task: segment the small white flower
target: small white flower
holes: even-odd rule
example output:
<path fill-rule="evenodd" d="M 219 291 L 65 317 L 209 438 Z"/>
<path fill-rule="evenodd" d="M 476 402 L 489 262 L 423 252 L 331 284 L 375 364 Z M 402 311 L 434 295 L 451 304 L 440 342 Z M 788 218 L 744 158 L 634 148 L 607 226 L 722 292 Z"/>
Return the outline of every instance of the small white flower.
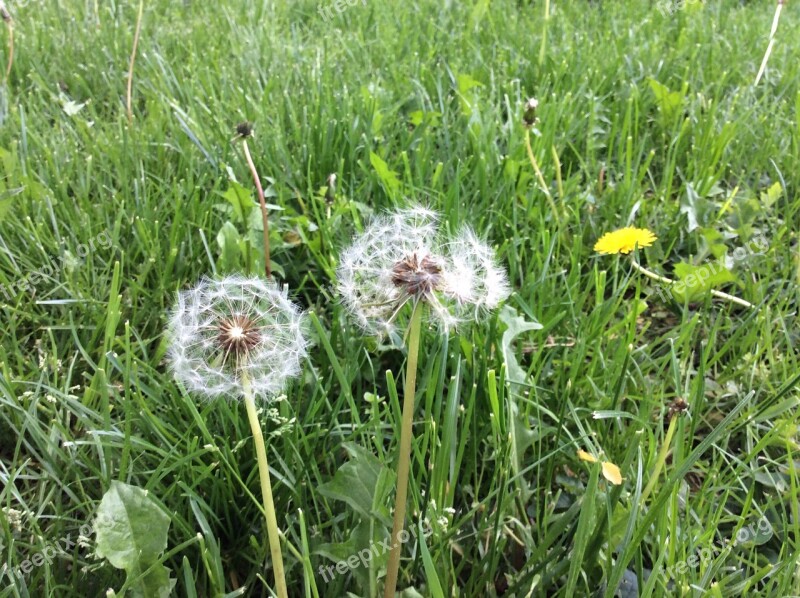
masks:
<path fill-rule="evenodd" d="M 170 320 L 168 333 L 170 337 L 169 358 L 174 375 L 187 389 L 212 397 L 224 395 L 233 398 L 242 396 L 248 383 L 254 396 L 268 399 L 282 391 L 289 379 L 299 374 L 307 345 L 304 335 L 303 315 L 288 298 L 285 290 L 279 290 L 275 284 L 259 279 L 235 275 L 219 280 L 204 279 L 196 287 L 180 293 Z"/>
<path fill-rule="evenodd" d="M 446 331 L 469 319 L 475 319 L 499 305 L 510 293 L 506 273 L 496 263 L 494 251 L 477 237 L 471 229 L 464 227 L 452 238 L 447 238 L 438 229 L 438 214 L 428 209 L 416 206 L 378 216 L 342 255 L 338 271 L 338 290 L 346 306 L 363 328 L 370 333 L 383 334 L 393 332 L 398 315 L 406 304 L 423 301 L 429 305 L 432 319 Z"/>
<path fill-rule="evenodd" d="M 2 511 L 6 518 L 10 527 L 17 533 L 21 533 L 22 529 L 22 520 L 23 512 L 13 508 L 7 507 L 3 507 Z"/>

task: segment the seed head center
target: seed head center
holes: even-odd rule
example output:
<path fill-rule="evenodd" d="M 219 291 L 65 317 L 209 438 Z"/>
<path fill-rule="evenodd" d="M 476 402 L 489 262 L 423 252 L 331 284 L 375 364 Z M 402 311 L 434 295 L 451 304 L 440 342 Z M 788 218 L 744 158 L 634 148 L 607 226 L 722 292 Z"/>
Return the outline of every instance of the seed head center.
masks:
<path fill-rule="evenodd" d="M 254 321 L 245 315 L 238 314 L 233 316 L 224 318 L 220 321 L 218 337 L 221 346 L 226 355 L 230 355 L 238 360 L 246 356 L 248 352 L 258 345 L 261 340 L 261 333 L 258 327 Z"/>
<path fill-rule="evenodd" d="M 441 282 L 441 268 L 433 256 L 427 255 L 420 256 L 415 252 L 406 256 L 395 264 L 392 269 L 392 283 L 397 287 L 403 288 L 407 294 L 419 298 L 429 295 L 438 288 Z"/>

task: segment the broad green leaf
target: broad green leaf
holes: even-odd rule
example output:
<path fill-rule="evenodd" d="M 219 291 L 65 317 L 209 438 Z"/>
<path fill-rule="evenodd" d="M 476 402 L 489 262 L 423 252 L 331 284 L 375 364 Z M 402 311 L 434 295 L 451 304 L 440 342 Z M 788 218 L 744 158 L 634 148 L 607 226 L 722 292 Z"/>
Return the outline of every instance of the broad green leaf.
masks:
<path fill-rule="evenodd" d="M 683 99 L 681 93 L 675 91 L 671 91 L 665 86 L 652 78 L 648 80 L 650 88 L 654 95 L 658 106 L 666 124 L 672 123 L 677 115 L 681 107 Z"/>
<path fill-rule="evenodd" d="M 370 161 L 379 178 L 390 195 L 393 196 L 399 191 L 401 185 L 396 173 L 390 169 L 384 160 L 374 152 L 370 152 Z"/>
<path fill-rule="evenodd" d="M 470 90 L 476 87 L 482 86 L 482 84 L 471 76 L 467 74 L 461 74 L 457 75 L 457 84 L 459 93 L 466 93 Z"/>
<path fill-rule="evenodd" d="M 719 259 L 723 257 L 727 252 L 727 247 L 724 242 L 723 235 L 715 229 L 709 228 L 700 228 L 699 231 L 702 235 L 708 247 L 709 252 L 716 258 Z"/>
<path fill-rule="evenodd" d="M 333 544 L 324 544 L 317 546 L 314 552 L 336 563 L 346 563 L 346 567 L 340 566 L 344 573 L 328 567 L 323 567 L 327 574 L 323 580 L 332 575 L 352 575 L 357 581 L 363 591 L 370 587 L 370 577 L 376 577 L 379 570 L 385 567 L 389 556 L 389 551 L 384 547 L 390 535 L 390 531 L 387 527 L 373 519 L 361 519 L 354 527 L 347 541 Z"/>
<path fill-rule="evenodd" d="M 410 123 L 415 127 L 421 125 L 424 120 L 424 112 L 420 110 L 412 112 L 409 116 L 410 118 Z"/>
<path fill-rule="evenodd" d="M 471 117 L 474 111 L 475 97 L 475 93 L 470 90 L 483 85 L 468 74 L 458 74 L 457 79 L 458 97 L 462 113 L 467 117 Z"/>
<path fill-rule="evenodd" d="M 162 566 L 156 566 L 145 577 L 141 576 L 149 567 L 157 563 L 160 556 L 167 547 L 167 534 L 170 523 L 170 517 L 163 512 L 157 503 L 150 498 L 145 490 L 113 480 L 110 488 L 102 498 L 94 524 L 97 556 L 106 559 L 115 567 L 126 571 L 130 580 L 134 580 L 131 586 L 134 596 L 168 597 L 175 582 L 169 579 L 169 570 Z"/>
<path fill-rule="evenodd" d="M 252 210 L 256 205 L 256 201 L 251 191 L 235 181 L 230 180 L 226 191 L 222 195 L 224 199 L 230 203 L 233 208 L 235 215 L 239 222 L 246 223 L 249 215 Z"/>
<path fill-rule="evenodd" d="M 319 487 L 318 491 L 329 498 L 345 502 L 367 520 L 373 517 L 384 517 L 379 508 L 387 492 L 392 486 L 394 474 L 389 470 L 370 452 L 356 444 L 347 442 L 342 444 L 351 456 L 350 460 L 339 468 L 331 481 Z"/>
<path fill-rule="evenodd" d="M 238 269 L 242 266 L 240 260 L 241 254 L 241 249 L 240 244 L 241 238 L 239 233 L 235 226 L 228 220 L 222 227 L 217 235 L 217 241 L 220 251 L 219 268 L 224 271 L 233 271 Z"/>
<path fill-rule="evenodd" d="M 676 264 L 675 271 L 678 281 L 670 288 L 677 301 L 696 301 L 701 299 L 712 289 L 727 283 L 735 282 L 736 278 L 731 271 L 718 262 L 697 266 L 685 263 Z"/>
<path fill-rule="evenodd" d="M 763 191 L 760 195 L 761 202 L 764 207 L 769 208 L 783 195 L 783 189 L 780 182 L 776 182 L 765 191 Z"/>
<path fill-rule="evenodd" d="M 177 582 L 177 580 L 170 578 L 170 570 L 166 567 L 162 565 L 158 565 L 151 570 L 135 584 L 131 588 L 131 593 L 134 598 L 168 598 Z M 136 577 L 148 568 L 143 566 L 135 572 Z"/>
<path fill-rule="evenodd" d="M 441 112 L 433 111 L 425 112 L 421 110 L 410 112 L 409 116 L 410 122 L 414 127 L 424 124 L 431 126 L 436 126 L 440 123 Z"/>
<path fill-rule="evenodd" d="M 505 305 L 499 313 L 499 319 L 506 325 L 506 329 L 503 334 L 501 344 L 503 357 L 506 364 L 507 373 L 506 378 L 509 382 L 518 383 L 524 383 L 526 380 L 526 372 L 519 366 L 512 343 L 515 338 L 526 331 L 542 329 L 542 325 L 537 322 L 528 321 L 518 315 L 515 309 L 509 305 Z"/>

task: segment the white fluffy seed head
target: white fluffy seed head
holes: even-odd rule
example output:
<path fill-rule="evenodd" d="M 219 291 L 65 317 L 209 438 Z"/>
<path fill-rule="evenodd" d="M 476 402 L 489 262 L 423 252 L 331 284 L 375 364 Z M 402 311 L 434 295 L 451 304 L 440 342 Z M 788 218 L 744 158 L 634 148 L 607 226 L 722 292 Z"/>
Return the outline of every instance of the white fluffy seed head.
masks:
<path fill-rule="evenodd" d="M 338 290 L 344 304 L 362 328 L 369 333 L 381 335 L 393 332 L 403 306 L 421 299 L 429 305 L 431 318 L 441 329 L 448 330 L 466 320 L 478 318 L 495 307 L 511 293 L 505 272 L 497 265 L 493 250 L 479 239 L 469 228 L 464 228 L 452 239 L 445 238 L 438 229 L 438 214 L 424 207 L 415 206 L 378 216 L 341 256 L 338 272 Z"/>
<path fill-rule="evenodd" d="M 169 322 L 169 361 L 174 375 L 188 390 L 210 397 L 225 396 L 238 399 L 244 394 L 244 377 L 248 379 L 254 396 L 266 400 L 280 393 L 290 378 L 299 375 L 302 360 L 306 354 L 305 324 L 301 312 L 275 284 L 259 279 L 236 275 L 217 280 L 205 279 L 192 289 L 180 292 Z"/>

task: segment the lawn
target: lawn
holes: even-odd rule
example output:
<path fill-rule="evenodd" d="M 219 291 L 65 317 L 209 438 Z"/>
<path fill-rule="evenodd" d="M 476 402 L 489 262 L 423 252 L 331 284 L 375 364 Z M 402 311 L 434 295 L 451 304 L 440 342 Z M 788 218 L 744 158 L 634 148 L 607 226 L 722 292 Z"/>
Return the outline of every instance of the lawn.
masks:
<path fill-rule="evenodd" d="M 30 0 L 7 3 L 13 18 L 14 57 L 0 99 L 0 596 L 166 596 L 275 596 L 275 574 L 262 505 L 257 453 L 245 403 L 236 394 L 211 400 L 176 377 L 169 323 L 178 294 L 204 279 L 237 274 L 264 278 L 263 222 L 245 143 L 265 189 L 273 278 L 303 313 L 308 352 L 284 390 L 258 402 L 290 597 L 384 596 L 407 371 L 417 371 L 405 532 L 397 587 L 402 596 L 800 596 L 800 427 L 800 245 L 800 6 L 785 4 L 766 69 L 756 85 L 776 11 L 774 0 L 685 2 L 473 0 L 244 1 L 145 0 L 132 70 L 139 1 Z M 510 296 L 455 327 L 436 326 L 434 306 L 422 304 L 419 359 L 408 350 L 415 342 L 410 305 L 389 337 L 365 331 L 340 293 L 344 251 L 385 212 L 413 206 L 436 210 L 445 237 L 469 224 L 507 274 Z M 656 239 L 623 254 L 594 251 L 602 235 L 628 226 L 651 230 Z M 5 73 L 10 29 L 0 27 L 0 77 Z M 116 525 L 119 552 L 109 555 L 108 521 Z M 254 134 L 237 140 L 237 125 L 248 122 Z"/>

